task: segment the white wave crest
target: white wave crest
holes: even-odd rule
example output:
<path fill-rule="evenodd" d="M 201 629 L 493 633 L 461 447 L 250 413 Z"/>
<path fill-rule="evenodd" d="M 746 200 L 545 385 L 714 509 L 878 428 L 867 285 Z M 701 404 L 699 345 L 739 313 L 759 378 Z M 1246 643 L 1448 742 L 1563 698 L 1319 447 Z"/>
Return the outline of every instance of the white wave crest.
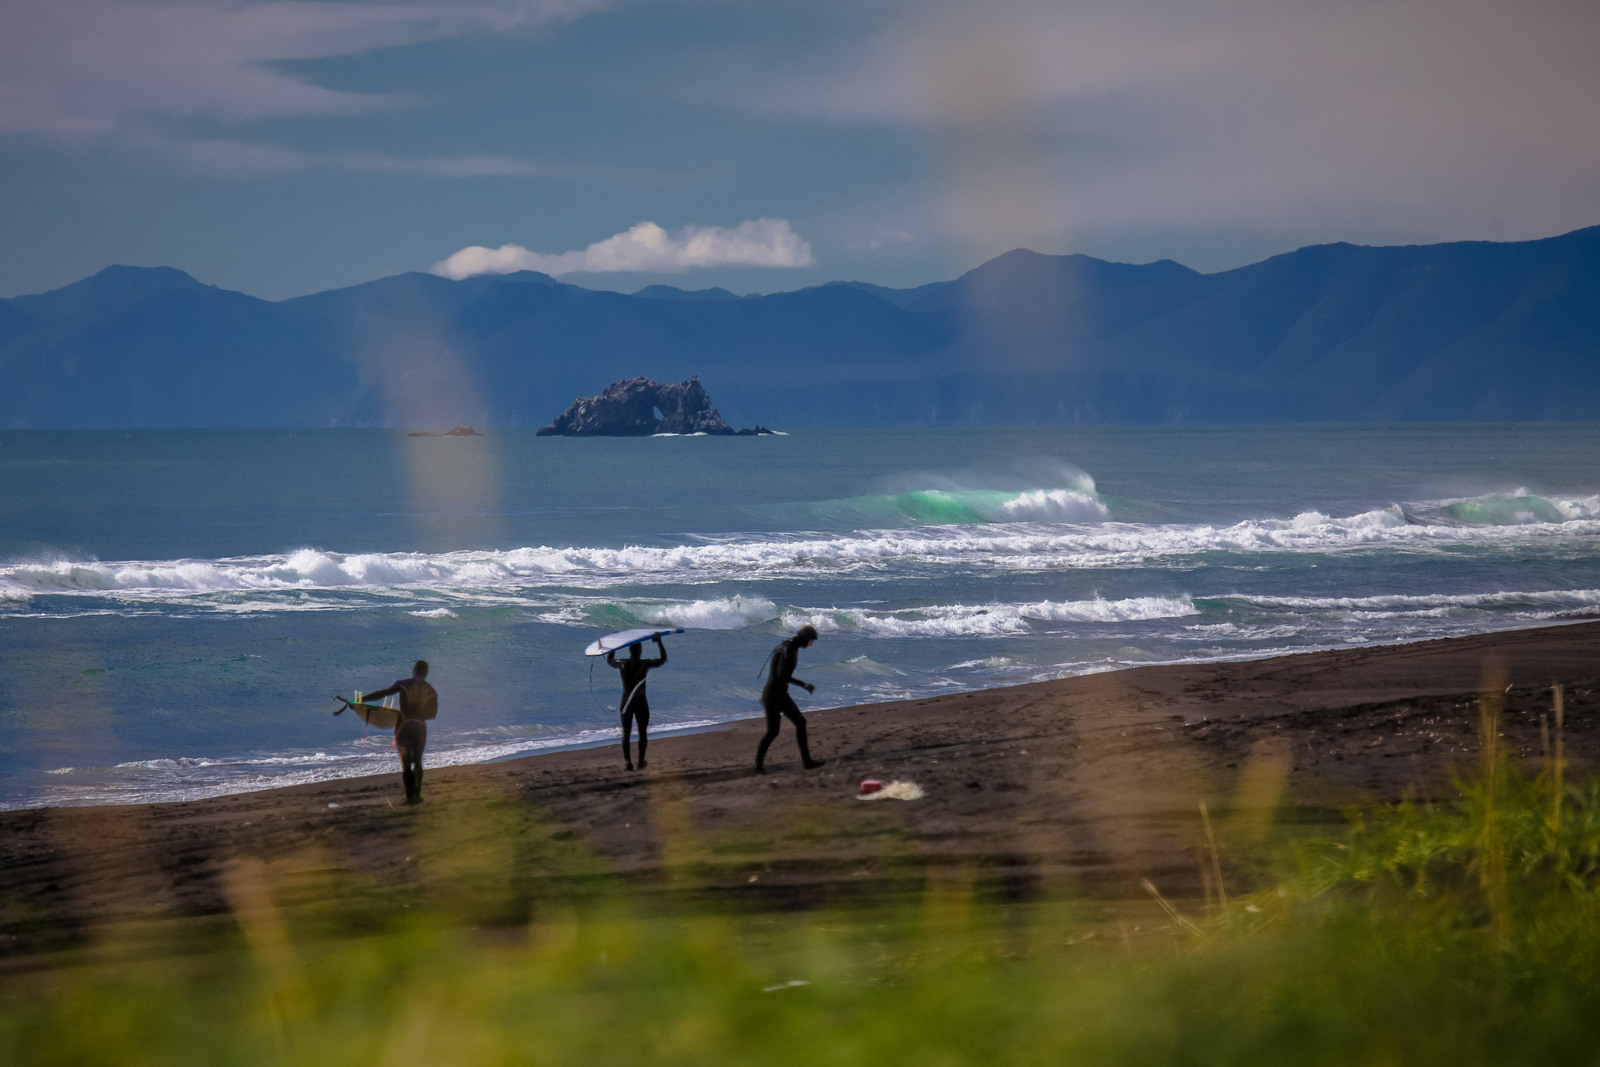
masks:
<path fill-rule="evenodd" d="M 1061 523 L 1068 522 L 1077 523 L 1106 521 L 1110 516 L 1109 509 L 1092 494 L 1069 489 L 1031 490 L 1006 500 L 999 508 L 995 518 L 1001 521 L 1015 522 L 1020 521 Z"/>
<path fill-rule="evenodd" d="M 116 763 L 114 769 L 128 771 L 182 773 L 222 769 L 250 769 L 317 767 L 331 768 L 343 764 L 371 761 L 375 751 L 356 745 L 350 751 L 330 753 L 325 751 L 306 753 L 251 757 L 162 757 Z M 376 754 L 389 758 L 386 748 Z"/>
<path fill-rule="evenodd" d="M 906 672 L 892 666 L 875 661 L 866 656 L 862 655 L 845 660 L 836 665 L 837 669 L 850 674 L 882 677 L 905 676 Z"/>
<path fill-rule="evenodd" d="M 991 669 L 1003 669 L 1018 666 L 1018 660 L 1008 656 L 990 656 L 985 658 L 964 661 L 952 664 L 950 670 Z"/>
<path fill-rule="evenodd" d="M 1058 602 L 1044 601 L 1021 606 L 1022 614 L 1031 620 L 1046 621 L 1134 621 L 1181 617 L 1198 613 L 1192 601 L 1189 597 L 1137 597 L 1111 601 L 1097 598 L 1093 600 Z"/>
<path fill-rule="evenodd" d="M 1588 495 L 1584 496 L 1553 496 L 1546 498 L 1564 516 L 1567 521 L 1600 519 L 1600 496 Z"/>
<path fill-rule="evenodd" d="M 1386 594 L 1352 597 L 1249 596 L 1236 598 L 1262 607 L 1314 612 L 1344 612 L 1371 615 L 1428 615 L 1440 617 L 1454 610 L 1491 610 L 1503 612 L 1531 611 L 1541 613 L 1600 609 L 1600 589 L 1568 589 L 1540 591 L 1503 591 L 1461 594 Z"/>
<path fill-rule="evenodd" d="M 0 569 L 8 585 L 34 593 L 150 593 L 171 592 L 190 593 L 455 584 L 467 579 L 496 577 L 505 570 L 483 560 L 453 558 L 464 554 L 342 554 L 304 549 L 284 556 L 241 557 L 215 560 L 133 561 L 122 562 L 74 561 L 11 565 Z"/>
<path fill-rule="evenodd" d="M 737 629 L 774 620 L 779 617 L 778 609 L 772 601 L 763 598 L 736 596 L 732 597 L 684 602 L 658 604 L 638 609 L 636 613 L 641 621 L 662 626 L 724 630 Z"/>
<path fill-rule="evenodd" d="M 1395 505 L 1392 510 L 1408 520 L 1432 523 L 1499 526 L 1504 525 L 1561 524 L 1600 518 L 1600 495 L 1544 495 L 1522 488 L 1508 491 L 1481 494 L 1476 496 L 1428 501 L 1409 506 Z"/>
<path fill-rule="evenodd" d="M 783 614 L 784 627 L 793 628 L 809 623 L 821 631 L 846 630 L 891 637 L 949 637 L 1023 634 L 1033 631 L 1039 624 L 1062 623 L 1141 621 L 1182 617 L 1199 613 L 1189 597 L 1140 597 L 1119 600 L 1047 601 L 1014 604 L 944 605 L 894 611 L 877 611 L 866 609 L 797 609 Z"/>
<path fill-rule="evenodd" d="M 1252 519 L 1229 526 L 1119 523 L 1006 523 L 989 526 L 928 526 L 902 530 L 876 530 L 829 537 L 741 537 L 671 546 L 532 547 L 487 551 L 347 554 L 307 548 L 285 555 L 206 560 L 29 562 L 0 565 L 0 592 L 9 602 L 51 593 L 165 601 L 212 596 L 212 609 L 242 610 L 237 597 L 216 604 L 216 594 L 314 594 L 320 590 L 421 590 L 475 601 L 525 599 L 530 590 L 550 586 L 602 589 L 620 583 L 723 582 L 816 575 L 821 570 L 842 573 L 858 569 L 960 566 L 979 570 L 1040 571 L 1128 566 L 1163 557 L 1179 558 L 1206 552 L 1323 553 L 1377 547 L 1413 549 L 1592 541 L 1600 535 L 1600 518 L 1578 518 L 1558 523 L 1449 524 L 1411 521 L 1398 507 L 1338 518 L 1312 510 L 1287 519 Z M 708 599 L 688 615 L 663 618 L 680 625 L 737 625 L 732 616 L 748 613 L 737 606 L 730 616 Z M 1075 506 L 1072 491 L 1052 489 L 1026 505 L 1045 510 Z M 721 622 L 692 622 L 696 609 Z M 1589 506 L 1575 497 L 1567 503 L 1576 514 Z M 329 605 L 304 600 L 293 606 L 309 609 Z"/>

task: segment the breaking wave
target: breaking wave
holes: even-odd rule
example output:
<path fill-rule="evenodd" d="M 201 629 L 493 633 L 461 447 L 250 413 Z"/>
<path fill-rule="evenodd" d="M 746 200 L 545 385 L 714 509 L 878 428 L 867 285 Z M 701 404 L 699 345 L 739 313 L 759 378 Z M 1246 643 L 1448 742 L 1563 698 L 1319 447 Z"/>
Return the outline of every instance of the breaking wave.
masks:
<path fill-rule="evenodd" d="M 731 596 L 733 597 L 662 603 L 610 603 L 550 613 L 546 621 L 576 623 L 596 627 L 628 628 L 644 626 L 677 627 L 697 629 L 732 630 L 776 620 L 781 612 L 772 601 L 758 597 Z"/>
<path fill-rule="evenodd" d="M 191 602 L 210 611 L 338 610 L 354 602 L 318 596 L 330 592 L 433 597 L 418 610 L 440 618 L 461 603 L 526 602 L 542 588 L 602 590 L 620 584 L 709 583 L 881 571 L 937 571 L 952 567 L 1019 572 L 1120 567 L 1205 553 L 1330 553 L 1356 549 L 1448 550 L 1456 546 L 1533 545 L 1600 537 L 1600 499 L 1515 493 L 1376 509 L 1342 517 L 1309 510 L 1287 519 L 1252 518 L 1229 525 L 1111 522 L 1092 490 L 1062 489 L 1016 493 L 930 490 L 868 499 L 920 515 L 922 524 L 909 529 L 880 527 L 831 536 L 794 534 L 688 538 L 678 545 L 534 547 L 438 553 L 342 553 L 309 547 L 281 555 L 157 561 L 53 560 L 0 564 L 0 600 L 8 609 L 25 608 L 39 596 L 95 596 L 125 601 Z M 707 599 L 638 618 L 638 622 L 719 628 L 738 626 L 772 607 L 766 602 Z"/>
<path fill-rule="evenodd" d="M 607 603 L 549 613 L 544 621 L 583 625 L 595 628 L 646 626 L 681 626 L 692 629 L 732 630 L 776 624 L 787 631 L 808 623 L 825 632 L 852 632 L 891 637 L 938 636 L 982 636 L 1025 633 L 1052 623 L 1112 622 L 1178 618 L 1199 611 L 1189 597 L 1141 597 L 1116 600 L 1046 601 L 1023 603 L 951 604 L 902 609 L 780 607 L 768 599 L 739 597 L 666 603 Z"/>
<path fill-rule="evenodd" d="M 1024 634 L 1053 623 L 1142 621 L 1182 617 L 1199 611 L 1188 597 L 1140 597 L 1119 600 L 1047 601 L 1015 604 L 945 605 L 881 611 L 860 608 L 823 610 L 813 609 L 793 609 L 783 614 L 783 627 L 793 629 L 808 623 L 821 631 L 852 631 L 887 637 L 958 637 Z"/>
<path fill-rule="evenodd" d="M 1560 523 L 1600 518 L 1600 496 L 1543 496 L 1531 493 L 1524 488 L 1505 493 L 1489 494 L 1458 500 L 1436 502 L 1418 509 L 1416 515 L 1424 521 L 1441 521 L 1477 525 L 1523 525 L 1539 523 Z"/>
<path fill-rule="evenodd" d="M 1444 617 L 1457 612 L 1486 611 L 1517 618 L 1536 619 L 1600 613 L 1600 589 L 1567 589 L 1540 591 L 1502 591 L 1460 594 L 1398 594 L 1345 597 L 1247 596 L 1206 599 L 1201 604 L 1237 603 L 1280 612 L 1313 613 L 1338 613 L 1371 617 Z"/>
<path fill-rule="evenodd" d="M 814 513 L 830 523 L 875 527 L 933 526 L 1025 522 L 1067 523 L 1094 523 L 1108 520 L 1111 513 L 1096 491 L 1092 477 L 1076 471 L 1065 479 L 1067 485 L 1016 490 L 1006 489 L 947 487 L 924 487 L 895 492 L 821 502 L 811 507 Z"/>

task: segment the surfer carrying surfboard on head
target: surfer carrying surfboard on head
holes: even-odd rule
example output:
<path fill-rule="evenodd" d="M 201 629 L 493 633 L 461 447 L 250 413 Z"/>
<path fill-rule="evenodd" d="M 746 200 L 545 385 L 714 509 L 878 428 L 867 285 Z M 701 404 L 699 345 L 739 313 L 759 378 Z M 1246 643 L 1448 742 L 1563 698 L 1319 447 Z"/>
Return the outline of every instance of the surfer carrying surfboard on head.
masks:
<path fill-rule="evenodd" d="M 781 715 L 793 723 L 804 768 L 809 769 L 821 766 L 826 761 L 813 759 L 809 752 L 806 721 L 787 690 L 790 685 L 799 685 L 809 693 L 815 693 L 812 685 L 794 677 L 799 649 L 812 646 L 818 635 L 816 629 L 809 624 L 801 627 L 794 636 L 781 641 L 772 652 L 761 700 L 766 716 L 767 729 L 759 744 L 756 759 L 756 772 L 765 774 L 764 760 L 770 745 L 778 737 Z"/>
<path fill-rule="evenodd" d="M 414 665 L 412 677 L 397 680 L 388 688 L 364 695 L 362 705 L 375 704 L 390 695 L 399 694 L 398 720 L 395 725 L 395 743 L 400 755 L 407 804 L 416 804 L 422 801 L 423 753 L 426 742 L 426 720 L 435 718 L 437 713 L 437 692 L 426 680 L 430 665 L 419 659 Z"/>
<path fill-rule="evenodd" d="M 635 641 L 628 646 L 628 656 L 620 661 L 616 658 L 616 648 L 606 652 L 606 663 L 621 672 L 622 694 L 620 709 L 621 717 L 622 744 L 627 770 L 635 769 L 631 754 L 631 735 L 633 722 L 637 719 L 639 736 L 638 753 L 638 768 L 646 768 L 647 730 L 649 719 L 649 709 L 645 684 L 646 676 L 651 669 L 665 665 L 668 658 L 659 632 L 648 638 L 654 642 L 660 654 L 657 658 L 646 660 L 641 657 L 642 641 Z"/>

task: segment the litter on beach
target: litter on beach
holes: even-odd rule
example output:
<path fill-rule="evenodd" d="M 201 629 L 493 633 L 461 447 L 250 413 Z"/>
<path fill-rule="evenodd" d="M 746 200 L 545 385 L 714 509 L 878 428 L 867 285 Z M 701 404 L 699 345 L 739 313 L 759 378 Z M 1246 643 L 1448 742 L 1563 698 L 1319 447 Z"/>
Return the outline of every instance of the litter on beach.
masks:
<path fill-rule="evenodd" d="M 884 784 L 873 779 L 868 779 L 862 783 L 861 789 L 856 799 L 865 800 L 877 800 L 887 798 L 906 800 L 915 800 L 924 797 L 924 791 L 913 782 L 897 780 Z M 875 788 L 869 789 L 869 784 Z"/>

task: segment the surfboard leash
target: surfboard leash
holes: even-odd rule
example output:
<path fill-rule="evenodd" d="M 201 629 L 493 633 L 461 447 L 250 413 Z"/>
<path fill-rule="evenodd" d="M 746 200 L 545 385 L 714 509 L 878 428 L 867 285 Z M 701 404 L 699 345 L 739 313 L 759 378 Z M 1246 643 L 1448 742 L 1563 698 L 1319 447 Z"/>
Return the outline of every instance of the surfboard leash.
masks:
<path fill-rule="evenodd" d="M 624 713 L 631 704 L 633 697 L 643 686 L 646 679 L 641 679 L 628 693 L 618 713 Z M 601 712 L 608 710 L 598 700 L 593 691 L 593 677 L 594 661 L 600 657 L 591 657 L 590 682 L 589 687 L 592 701 Z"/>
<path fill-rule="evenodd" d="M 596 706 L 598 710 L 604 712 L 605 708 L 598 700 L 593 690 L 593 673 L 595 661 L 598 657 L 590 657 L 589 686 L 591 700 Z"/>

